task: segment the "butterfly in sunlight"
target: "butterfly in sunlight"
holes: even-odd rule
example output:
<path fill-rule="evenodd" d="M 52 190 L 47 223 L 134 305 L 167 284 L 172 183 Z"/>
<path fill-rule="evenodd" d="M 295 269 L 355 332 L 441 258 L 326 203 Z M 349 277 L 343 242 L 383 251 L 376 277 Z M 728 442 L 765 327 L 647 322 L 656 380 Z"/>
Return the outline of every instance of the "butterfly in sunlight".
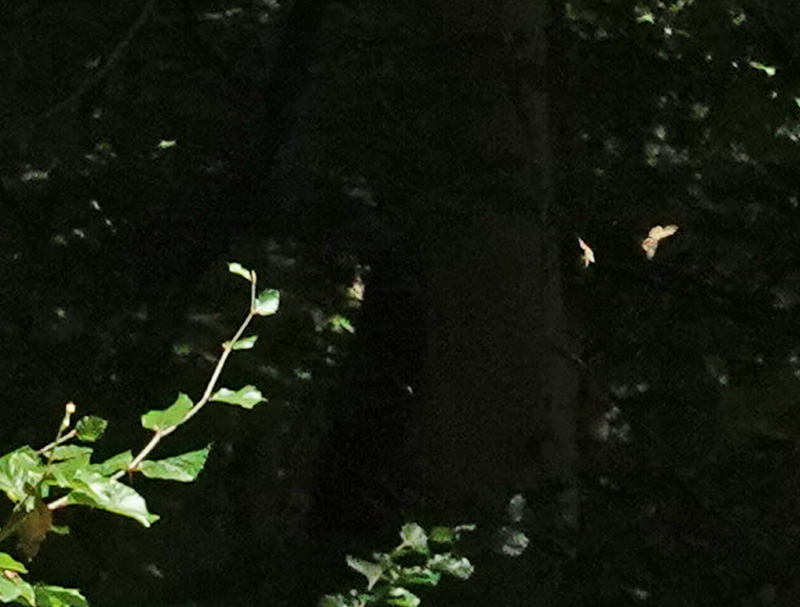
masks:
<path fill-rule="evenodd" d="M 673 235 L 679 230 L 678 226 L 674 224 L 670 224 L 665 226 L 657 225 L 651 228 L 647 237 L 642 241 L 641 246 L 645 252 L 648 260 L 652 260 L 657 250 L 660 241 Z"/>
<path fill-rule="evenodd" d="M 593 251 L 589 246 L 582 238 L 578 237 L 578 244 L 582 251 L 581 260 L 584 264 L 584 268 L 588 268 L 589 264 L 596 263 L 595 255 Z"/>

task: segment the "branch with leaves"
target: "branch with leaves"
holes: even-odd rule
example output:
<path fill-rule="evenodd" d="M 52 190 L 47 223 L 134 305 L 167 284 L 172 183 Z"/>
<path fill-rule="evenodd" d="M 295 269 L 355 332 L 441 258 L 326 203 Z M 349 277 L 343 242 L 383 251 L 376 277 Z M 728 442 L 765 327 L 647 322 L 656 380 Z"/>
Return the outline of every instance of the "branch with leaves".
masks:
<path fill-rule="evenodd" d="M 372 605 L 390 605 L 400 607 L 417 607 L 422 599 L 408 587 L 433 587 L 438 585 L 443 574 L 465 580 L 472 576 L 474 569 L 469 560 L 455 552 L 455 545 L 463 532 L 475 530 L 475 525 L 462 525 L 454 527 L 435 527 L 428 533 L 417 523 L 407 523 L 400 530 L 401 543 L 389 553 L 374 553 L 372 562 L 348 555 L 346 561 L 349 567 L 366 577 L 366 588 L 362 590 L 352 589 L 347 594 L 325 595 L 320 602 L 320 607 L 366 607 Z"/>
<path fill-rule="evenodd" d="M 275 315 L 279 306 L 279 291 L 266 289 L 257 294 L 257 273 L 231 262 L 229 270 L 249 281 L 251 286 L 249 312 L 232 338 L 222 345 L 222 353 L 201 397 L 196 403 L 182 392 L 169 408 L 149 411 L 141 417 L 142 426 L 153 434 L 136 456 L 129 450 L 96 464 L 91 461 L 92 447 L 73 443 L 93 443 L 102 437 L 108 422 L 97 416 L 84 416 L 71 428 L 77 405 L 68 402 L 54 441 L 38 450 L 24 446 L 0 457 L 0 490 L 16 505 L 0 531 L 0 543 L 13 537 L 17 539 L 16 550 L 28 562 L 35 557 L 49 532 L 64 533 L 69 529 L 53 526 L 53 511 L 72 505 L 83 505 L 129 517 L 148 527 L 160 517 L 149 512 L 145 499 L 134 489 L 119 480 L 140 473 L 149 478 L 186 482 L 194 481 L 202 470 L 209 454 L 209 447 L 158 460 L 147 459 L 161 441 L 191 419 L 210 402 L 220 402 L 250 409 L 266 399 L 255 386 L 249 385 L 237 390 L 217 387 L 220 376 L 233 351 L 253 348 L 257 339 L 256 335 L 244 336 L 253 317 Z M 6 552 L 0 552 L 0 603 L 18 603 L 29 607 L 46 606 L 85 607 L 89 604 L 78 590 L 43 584 L 31 584 L 21 577 L 28 572 L 25 564 Z"/>

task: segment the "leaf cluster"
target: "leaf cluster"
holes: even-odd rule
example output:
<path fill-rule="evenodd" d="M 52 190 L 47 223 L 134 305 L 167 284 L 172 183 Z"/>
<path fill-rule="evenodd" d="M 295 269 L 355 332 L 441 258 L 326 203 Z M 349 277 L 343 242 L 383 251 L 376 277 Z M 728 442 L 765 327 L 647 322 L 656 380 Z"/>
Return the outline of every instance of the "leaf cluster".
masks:
<path fill-rule="evenodd" d="M 160 518 L 149 511 L 145 498 L 122 480 L 139 472 L 147 478 L 183 482 L 194 482 L 203 469 L 210 451 L 210 446 L 161 459 L 150 459 L 150 455 L 163 439 L 192 418 L 207 403 L 213 401 L 239 406 L 249 409 L 266 400 L 255 386 L 249 385 L 237 390 L 214 388 L 232 351 L 252 348 L 257 338 L 243 334 L 253 317 L 273 315 L 279 307 L 279 293 L 271 288 L 256 294 L 256 273 L 231 262 L 229 270 L 251 282 L 250 310 L 234 337 L 223 344 L 223 352 L 201 398 L 196 402 L 182 392 L 168 408 L 150 410 L 141 416 L 142 427 L 152 433 L 149 442 L 135 455 L 130 449 L 99 462 L 92 462 L 93 448 L 87 445 L 101 439 L 109 422 L 97 416 L 84 416 L 70 429 L 77 405 L 68 402 L 54 441 L 38 450 L 26 445 L 0 457 L 0 489 L 15 506 L 0 530 L 0 542 L 15 536 L 17 550 L 28 562 L 35 557 L 49 532 L 68 533 L 68 528 L 53 525 L 53 511 L 72 505 L 82 505 L 131 518 L 147 528 Z M 21 575 L 28 573 L 26 566 L 7 552 L 0 552 L 0 602 L 37 607 L 85 606 L 89 603 L 78 590 L 27 582 Z"/>
<path fill-rule="evenodd" d="M 375 553 L 372 560 L 365 560 L 349 555 L 345 558 L 349 567 L 366 577 L 366 588 L 362 590 L 351 589 L 347 594 L 325 595 L 320 602 L 320 607 L 365 607 L 369 605 L 389 605 L 401 607 L 417 607 L 422 599 L 408 587 L 433 587 L 438 585 L 443 574 L 466 580 L 472 575 L 474 568 L 468 559 L 453 551 L 462 532 L 474 530 L 475 525 L 462 525 L 454 527 L 435 527 L 428 533 L 417 523 L 407 523 L 400 530 L 401 543 L 389 553 Z"/>

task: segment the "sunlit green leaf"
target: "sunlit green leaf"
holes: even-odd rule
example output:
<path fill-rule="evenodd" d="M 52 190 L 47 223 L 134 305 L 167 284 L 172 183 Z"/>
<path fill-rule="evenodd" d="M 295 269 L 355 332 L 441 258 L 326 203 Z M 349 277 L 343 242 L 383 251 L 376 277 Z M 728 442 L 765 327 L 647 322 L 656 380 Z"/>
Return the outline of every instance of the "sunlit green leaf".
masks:
<path fill-rule="evenodd" d="M 110 479 L 94 471 L 81 470 L 76 473 L 71 485 L 73 490 L 69 495 L 68 500 L 70 504 L 84 505 L 108 511 L 135 519 L 145 527 L 149 527 L 151 523 L 156 521 L 159 517 L 148 512 L 146 503 L 143 497 L 130 487 L 118 481 Z"/>
<path fill-rule="evenodd" d="M 16 602 L 25 605 L 35 605 L 35 596 L 33 587 L 18 576 L 8 577 L 0 574 L 0 602 L 6 603 L 11 602 Z"/>
<path fill-rule="evenodd" d="M 274 289 L 266 289 L 257 295 L 254 307 L 254 313 L 261 316 L 268 316 L 276 313 L 279 307 L 280 297 L 279 291 Z"/>
<path fill-rule="evenodd" d="M 32 448 L 25 446 L 0 457 L 0 489 L 14 502 L 18 502 L 28 495 L 27 487 L 37 486 L 43 478 L 45 469 L 39 457 Z"/>
<path fill-rule="evenodd" d="M 229 272 L 236 274 L 244 278 L 249 281 L 253 280 L 251 271 L 245 268 L 237 262 L 229 262 L 228 267 Z"/>
<path fill-rule="evenodd" d="M 429 540 L 432 542 L 442 544 L 451 544 L 456 540 L 454 530 L 449 527 L 438 526 L 431 529 Z"/>
<path fill-rule="evenodd" d="M 334 595 L 325 595 L 321 600 L 318 607 L 363 607 L 367 604 L 368 598 L 366 595 L 351 594 L 349 595 L 338 594 Z"/>
<path fill-rule="evenodd" d="M 188 482 L 194 481 L 202 470 L 205 464 L 211 447 L 207 447 L 203 449 L 156 461 L 142 461 L 138 469 L 148 478 Z"/>
<path fill-rule="evenodd" d="M 452 544 L 459 540 L 461 535 L 463 532 L 474 531 L 476 527 L 474 524 L 466 524 L 453 527 L 447 527 L 439 526 L 432 528 L 432 529 L 429 535 L 429 541 L 440 544 Z"/>
<path fill-rule="evenodd" d="M 430 568 L 462 579 L 468 579 L 474 571 L 474 568 L 468 559 L 464 558 L 457 558 L 450 554 L 438 554 L 429 559 L 427 566 Z"/>
<path fill-rule="evenodd" d="M 505 556 L 516 557 L 522 555 L 529 545 L 529 538 L 521 531 L 512 527 L 505 526 L 499 529 L 495 535 L 495 549 Z"/>
<path fill-rule="evenodd" d="M 16 571 L 22 573 L 27 573 L 27 569 L 24 564 L 16 560 L 12 557 L 6 553 L 0 552 L 0 570 Z"/>
<path fill-rule="evenodd" d="M 48 472 L 52 478 L 47 481 L 62 487 L 69 487 L 75 474 L 79 470 L 84 469 L 90 466 L 90 453 L 84 453 L 63 461 L 49 465 Z"/>
<path fill-rule="evenodd" d="M 191 399 L 185 393 L 180 393 L 177 399 L 169 408 L 162 410 L 151 410 L 142 416 L 141 421 L 143 427 L 154 431 L 163 430 L 173 426 L 177 426 L 181 424 L 193 406 Z"/>
<path fill-rule="evenodd" d="M 395 584 L 401 586 L 412 585 L 435 586 L 440 582 L 441 574 L 437 571 L 433 571 L 427 567 L 417 566 L 405 567 L 400 570 L 398 578 Z"/>
<path fill-rule="evenodd" d="M 346 559 L 347 565 L 352 569 L 363 575 L 367 578 L 367 587 L 370 591 L 381 577 L 385 569 L 385 565 L 381 563 L 378 563 L 357 558 L 347 554 Z"/>
<path fill-rule="evenodd" d="M 772 66 L 768 66 L 762 63 L 754 61 L 750 61 L 749 64 L 752 68 L 762 71 L 770 77 L 774 76 L 776 73 L 776 68 Z"/>
<path fill-rule="evenodd" d="M 231 345 L 233 350 L 241 350 L 252 349 L 258 338 L 257 334 L 239 339 Z M 226 346 L 229 342 L 226 342 Z"/>
<path fill-rule="evenodd" d="M 158 149 L 162 150 L 171 148 L 177 145 L 177 141 L 175 140 L 162 140 L 157 145 Z"/>
<path fill-rule="evenodd" d="M 351 334 L 355 334 L 355 329 L 350 320 L 345 316 L 338 314 L 334 314 L 329 319 L 329 323 L 332 331 L 336 333 L 341 333 L 346 332 Z"/>
<path fill-rule="evenodd" d="M 58 461 L 70 459 L 82 456 L 86 457 L 90 457 L 93 451 L 92 447 L 88 447 L 73 445 L 65 445 L 61 446 L 57 446 L 46 456 L 54 461 Z"/>
<path fill-rule="evenodd" d="M 417 607 L 421 602 L 420 598 L 405 588 L 397 587 L 389 590 L 388 595 L 385 602 L 390 605 L 394 605 L 400 607 Z"/>
<path fill-rule="evenodd" d="M 88 607 L 89 603 L 79 590 L 48 585 L 37 585 L 34 587 L 37 607 Z"/>
<path fill-rule="evenodd" d="M 249 385 L 235 392 L 226 388 L 222 388 L 215 393 L 209 400 L 219 402 L 241 406 L 245 408 L 250 409 L 261 402 L 266 400 L 258 389 L 255 386 Z"/>
<path fill-rule="evenodd" d="M 400 535 L 404 545 L 411 548 L 417 552 L 427 552 L 428 546 L 427 544 L 428 540 L 427 534 L 421 526 L 415 523 L 407 523 L 401 528 Z"/>
<path fill-rule="evenodd" d="M 655 19 L 652 13 L 646 12 L 637 17 L 636 22 L 639 23 L 646 23 L 655 24 Z"/>
<path fill-rule="evenodd" d="M 117 454 L 100 463 L 91 465 L 91 470 L 96 472 L 105 476 L 109 476 L 121 470 L 126 470 L 133 459 L 132 451 L 128 450 Z"/>
<path fill-rule="evenodd" d="M 77 433 L 77 437 L 80 441 L 87 442 L 94 442 L 102 436 L 106 429 L 108 423 L 105 419 L 95 416 L 85 416 L 77 422 L 75 429 Z"/>

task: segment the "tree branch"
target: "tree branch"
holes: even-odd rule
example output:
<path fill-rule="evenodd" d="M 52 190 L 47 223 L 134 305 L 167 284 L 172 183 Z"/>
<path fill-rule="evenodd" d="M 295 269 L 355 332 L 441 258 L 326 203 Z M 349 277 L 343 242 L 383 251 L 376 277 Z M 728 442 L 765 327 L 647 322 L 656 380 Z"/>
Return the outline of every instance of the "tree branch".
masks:
<path fill-rule="evenodd" d="M 94 87 L 106 76 L 135 36 L 138 31 L 146 22 L 153 12 L 157 0 L 147 0 L 145 5 L 139 16 L 120 41 L 109 56 L 104 66 L 92 75 L 84 80 L 72 94 L 43 113 L 40 118 L 49 118 L 66 108 L 76 101 L 88 91 Z"/>

